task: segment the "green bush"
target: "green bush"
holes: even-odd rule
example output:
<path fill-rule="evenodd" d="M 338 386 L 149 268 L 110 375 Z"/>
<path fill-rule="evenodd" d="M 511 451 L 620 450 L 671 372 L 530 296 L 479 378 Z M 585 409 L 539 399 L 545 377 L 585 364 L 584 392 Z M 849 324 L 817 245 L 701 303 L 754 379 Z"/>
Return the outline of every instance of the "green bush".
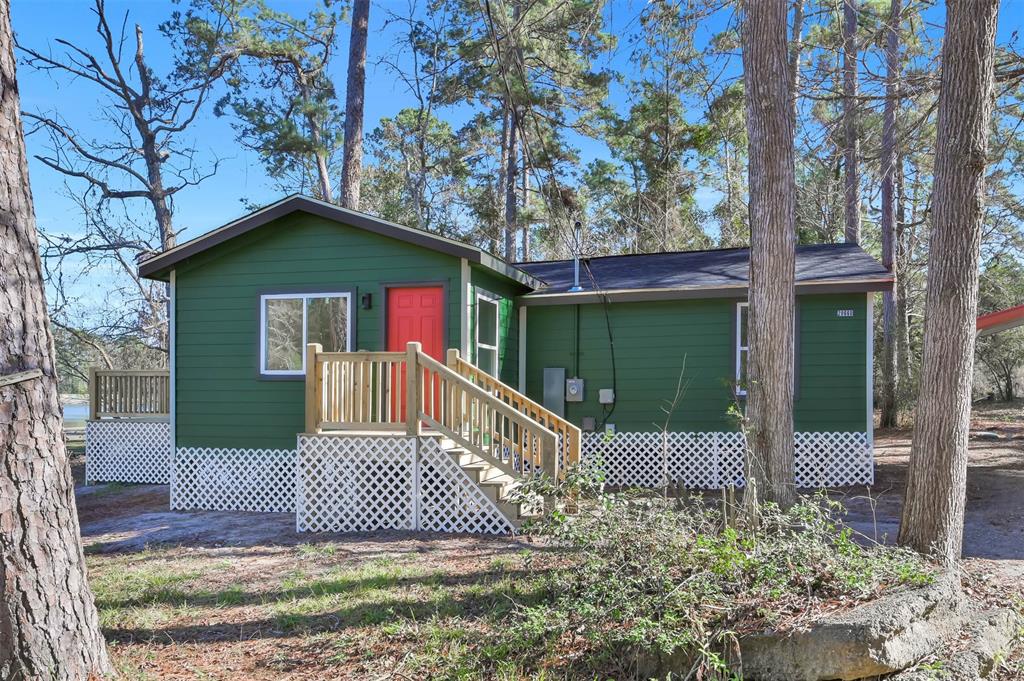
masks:
<path fill-rule="evenodd" d="M 696 678 L 733 678 L 739 640 L 745 633 L 772 628 L 784 628 L 822 612 L 872 598 L 889 587 L 927 584 L 932 578 L 931 568 L 916 554 L 900 549 L 859 543 L 840 519 L 841 505 L 822 495 L 804 498 L 786 513 L 768 503 L 758 509 L 756 528 L 737 519 L 743 516 L 726 498 L 714 501 L 697 496 L 683 500 L 633 493 L 607 494 L 580 472 L 570 475 L 568 487 L 537 481 L 523 491 L 577 504 L 578 513 L 553 512 L 531 526 L 532 533 L 546 537 L 557 550 L 547 559 L 559 565 L 547 571 L 545 601 L 518 610 L 508 640 L 516 641 L 517 653 L 548 671 L 572 669 L 572 676 L 634 676 L 644 659 L 667 660 L 693 670 Z"/>

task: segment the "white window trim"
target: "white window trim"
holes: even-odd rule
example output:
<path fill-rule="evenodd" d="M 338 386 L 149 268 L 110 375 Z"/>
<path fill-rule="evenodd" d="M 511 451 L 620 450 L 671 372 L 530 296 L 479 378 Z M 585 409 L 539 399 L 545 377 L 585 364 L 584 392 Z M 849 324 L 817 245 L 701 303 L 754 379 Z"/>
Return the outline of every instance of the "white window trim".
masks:
<path fill-rule="evenodd" d="M 477 289 L 476 294 L 475 316 L 474 323 L 474 331 L 476 347 L 476 365 L 480 369 L 480 348 L 493 350 L 495 354 L 495 368 L 494 378 L 500 377 L 500 345 L 501 341 L 500 330 L 500 298 L 493 294 Z M 479 312 L 481 299 L 495 305 L 495 345 L 481 343 L 480 338 L 480 317 Z"/>
<path fill-rule="evenodd" d="M 735 312 L 735 336 L 734 340 L 735 354 L 735 388 L 737 396 L 746 396 L 747 392 L 745 388 L 741 385 L 741 371 L 742 363 L 741 361 L 742 353 L 746 352 L 749 366 L 749 327 L 747 345 L 742 345 L 742 313 L 743 309 L 747 309 L 748 315 L 748 326 L 749 324 L 749 302 L 737 302 Z"/>
<path fill-rule="evenodd" d="M 313 293 L 286 293 L 264 294 L 260 295 L 260 336 L 259 369 L 261 375 L 270 376 L 301 376 L 306 374 L 306 363 L 305 342 L 307 338 L 307 303 L 308 299 L 331 298 L 344 298 L 346 302 L 346 339 L 349 350 L 353 347 L 352 328 L 352 301 L 350 292 L 317 292 Z M 266 345 L 267 321 L 266 317 L 267 301 L 276 299 L 301 299 L 303 303 L 303 314 L 302 331 L 303 345 L 301 370 L 276 370 L 266 369 Z"/>

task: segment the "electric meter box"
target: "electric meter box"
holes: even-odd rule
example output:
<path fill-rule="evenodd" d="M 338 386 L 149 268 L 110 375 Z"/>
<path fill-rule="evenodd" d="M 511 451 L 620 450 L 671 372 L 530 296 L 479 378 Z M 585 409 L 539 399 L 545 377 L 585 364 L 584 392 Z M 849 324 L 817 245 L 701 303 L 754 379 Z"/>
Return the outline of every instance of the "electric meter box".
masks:
<path fill-rule="evenodd" d="M 599 403 L 604 405 L 611 404 L 615 403 L 615 397 L 614 390 L 610 388 L 599 389 Z"/>
<path fill-rule="evenodd" d="M 570 378 L 566 380 L 565 399 L 568 402 L 582 402 L 584 399 L 584 380 L 580 378 Z"/>

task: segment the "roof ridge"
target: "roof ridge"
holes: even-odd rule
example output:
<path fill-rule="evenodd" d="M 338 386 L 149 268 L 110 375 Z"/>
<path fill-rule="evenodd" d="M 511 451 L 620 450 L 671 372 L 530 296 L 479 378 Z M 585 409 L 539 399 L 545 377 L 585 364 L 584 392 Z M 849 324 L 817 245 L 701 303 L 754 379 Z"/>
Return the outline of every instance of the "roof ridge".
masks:
<path fill-rule="evenodd" d="M 740 247 L 727 247 L 686 250 L 664 251 L 649 253 L 623 253 L 594 256 L 582 256 L 581 260 L 593 261 L 614 258 L 659 256 L 710 253 L 722 253 L 732 251 L 750 251 L 750 245 Z M 818 247 L 838 248 L 843 247 L 861 247 L 858 243 L 830 243 L 796 244 L 796 249 Z M 517 267 L 538 264 L 573 262 L 573 258 L 523 261 L 509 263 Z"/>

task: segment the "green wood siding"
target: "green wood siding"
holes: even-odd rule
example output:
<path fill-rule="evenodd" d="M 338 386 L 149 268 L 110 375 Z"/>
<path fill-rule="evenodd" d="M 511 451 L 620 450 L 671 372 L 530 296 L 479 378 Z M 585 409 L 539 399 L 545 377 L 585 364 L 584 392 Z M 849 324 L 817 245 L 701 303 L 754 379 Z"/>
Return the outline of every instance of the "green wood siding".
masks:
<path fill-rule="evenodd" d="M 476 296 L 478 289 L 499 299 L 499 366 L 500 380 L 514 388 L 518 388 L 519 356 L 519 326 L 518 309 L 515 303 L 515 297 L 530 290 L 525 287 L 479 268 L 472 267 L 470 274 L 471 287 L 470 292 L 470 361 L 476 363 Z"/>
<path fill-rule="evenodd" d="M 865 431 L 867 420 L 867 295 L 863 293 L 852 294 L 808 296 L 799 297 L 801 334 L 798 349 L 799 372 L 795 408 L 795 428 L 799 431 Z M 838 317 L 838 310 L 852 310 L 853 317 Z"/>
<path fill-rule="evenodd" d="M 620 431 L 650 431 L 659 429 L 666 419 L 662 406 L 673 397 L 681 371 L 686 385 L 684 397 L 671 418 L 671 431 L 708 431 L 733 429 L 735 424 L 728 414 L 735 371 L 734 318 L 736 301 L 721 299 L 626 303 L 612 303 L 609 307 L 615 350 L 617 382 L 615 408 L 608 420 Z M 798 298 L 800 309 L 799 375 L 795 417 L 797 430 L 864 431 L 866 424 L 866 298 L 864 294 L 805 296 Z M 598 402 L 598 389 L 613 386 L 608 336 L 603 305 L 541 306 L 527 308 L 527 393 L 539 402 L 543 396 L 543 368 L 564 367 L 568 378 L 577 375 L 585 380 L 585 402 L 565 404 L 567 417 L 579 426 L 584 416 L 594 416 L 600 425 L 604 410 Z M 576 356 L 576 310 L 579 314 L 579 365 Z M 837 318 L 837 309 L 853 309 L 853 318 Z"/>
<path fill-rule="evenodd" d="M 303 380 L 270 380 L 259 377 L 259 294 L 297 289 L 351 290 L 357 349 L 382 350 L 384 305 L 382 283 L 443 282 L 448 288 L 447 346 L 458 347 L 460 332 L 459 295 L 460 266 L 458 258 L 305 214 L 292 214 L 205 252 L 176 267 L 176 432 L 177 446 L 295 448 L 295 436 L 304 426 Z M 360 295 L 372 293 L 372 310 L 361 310 Z"/>

